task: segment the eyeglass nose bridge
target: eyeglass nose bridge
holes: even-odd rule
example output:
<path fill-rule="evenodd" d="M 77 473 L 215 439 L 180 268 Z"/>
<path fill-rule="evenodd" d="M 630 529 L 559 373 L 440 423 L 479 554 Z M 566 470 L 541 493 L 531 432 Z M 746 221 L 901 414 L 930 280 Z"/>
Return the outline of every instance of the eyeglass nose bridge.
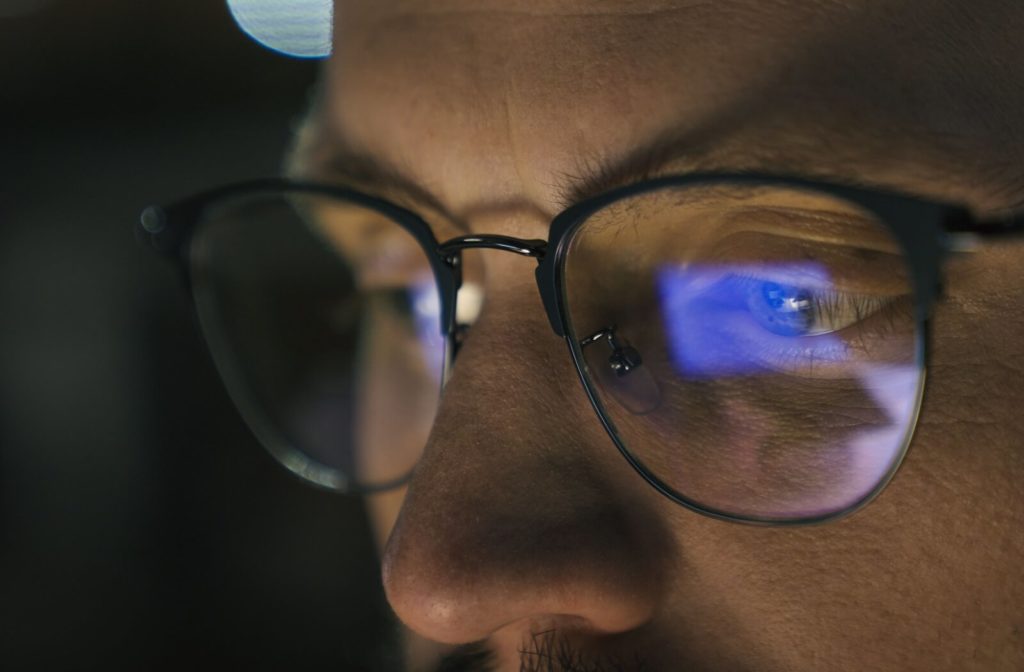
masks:
<path fill-rule="evenodd" d="M 541 239 L 526 239 L 494 234 L 473 234 L 453 238 L 439 245 L 438 251 L 447 265 L 455 270 L 457 275 L 456 288 L 461 284 L 460 269 L 461 252 L 466 249 L 491 249 L 509 252 L 536 259 L 538 263 L 536 274 L 537 285 L 547 315 L 552 328 L 558 336 L 563 336 L 564 332 L 557 299 L 557 294 L 553 270 L 554 255 L 548 255 L 549 242 Z"/>
<path fill-rule="evenodd" d="M 465 235 L 451 239 L 439 245 L 439 252 L 446 258 L 465 249 L 496 249 L 510 252 L 538 259 L 539 264 L 545 256 L 547 247 L 547 241 L 539 239 L 522 239 L 501 235 L 485 235 Z"/>

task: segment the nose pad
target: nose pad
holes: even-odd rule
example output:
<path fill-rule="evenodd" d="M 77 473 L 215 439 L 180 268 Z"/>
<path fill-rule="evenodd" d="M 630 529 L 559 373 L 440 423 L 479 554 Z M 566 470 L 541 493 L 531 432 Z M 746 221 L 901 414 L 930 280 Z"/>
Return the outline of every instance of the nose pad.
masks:
<path fill-rule="evenodd" d="M 615 325 L 601 329 L 580 342 L 582 353 L 592 378 L 600 388 L 632 414 L 641 415 L 653 412 L 660 406 L 662 398 L 660 386 L 649 366 L 645 365 L 640 352 L 618 333 Z M 603 349 L 602 342 L 610 349 Z"/>

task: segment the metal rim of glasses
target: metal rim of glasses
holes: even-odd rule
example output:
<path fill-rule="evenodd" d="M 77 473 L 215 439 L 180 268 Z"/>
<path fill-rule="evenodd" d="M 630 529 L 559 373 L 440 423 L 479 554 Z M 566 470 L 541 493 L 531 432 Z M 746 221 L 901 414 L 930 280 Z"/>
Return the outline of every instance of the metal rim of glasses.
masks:
<path fill-rule="evenodd" d="M 703 173 L 660 177 L 614 189 L 568 208 L 551 220 L 548 241 L 521 240 L 504 236 L 474 235 L 439 243 L 425 220 L 412 211 L 385 200 L 343 186 L 278 179 L 265 179 L 226 185 L 165 206 L 154 206 L 144 209 L 136 228 L 138 238 L 156 251 L 177 261 L 191 290 L 188 253 L 192 237 L 208 209 L 225 199 L 272 193 L 307 193 L 340 199 L 375 210 L 392 220 L 412 235 L 428 255 L 441 297 L 441 324 L 445 332 L 448 353 L 447 370 L 456 342 L 455 300 L 462 279 L 459 258 L 462 249 L 479 248 L 501 249 L 537 258 L 536 281 L 549 322 L 555 334 L 565 339 L 585 393 L 601 423 L 623 457 L 650 485 L 672 501 L 692 511 L 724 521 L 764 525 L 809 525 L 835 520 L 859 510 L 875 498 L 894 478 L 909 448 L 926 393 L 925 381 L 930 353 L 930 315 L 935 300 L 941 296 L 941 266 L 948 255 L 983 237 L 1009 237 L 1024 234 L 1024 214 L 985 220 L 976 219 L 965 207 L 931 201 L 902 193 L 836 184 L 798 177 L 744 173 Z M 614 203 L 654 190 L 723 183 L 774 186 L 812 191 L 850 202 L 872 213 L 887 226 L 903 250 L 912 275 L 911 284 L 915 295 L 916 351 L 920 374 L 910 423 L 896 457 L 882 480 L 857 502 L 838 511 L 801 518 L 767 518 L 734 514 L 704 505 L 681 494 L 651 472 L 626 446 L 587 377 L 580 344 L 574 339 L 566 307 L 564 274 L 568 245 L 576 231 L 594 214 Z M 311 480 L 281 448 L 268 448 L 275 458 L 304 480 Z M 412 469 L 404 476 L 381 485 L 360 488 L 360 494 L 386 490 L 404 484 L 412 474 Z"/>

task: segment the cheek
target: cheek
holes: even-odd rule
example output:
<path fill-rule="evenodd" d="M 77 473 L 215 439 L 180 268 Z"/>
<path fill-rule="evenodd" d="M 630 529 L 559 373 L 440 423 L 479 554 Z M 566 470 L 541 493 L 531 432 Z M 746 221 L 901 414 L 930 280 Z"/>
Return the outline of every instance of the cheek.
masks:
<path fill-rule="evenodd" d="M 1024 275 L 1019 262 L 1024 252 L 1024 244 L 983 250 L 950 269 L 947 300 L 939 304 L 934 317 L 931 362 L 927 394 L 910 460 L 930 494 L 929 499 L 935 507 L 949 507 L 955 519 L 991 527 L 993 520 L 1024 519 L 1024 490 L 1020 485 L 1024 472 L 1024 416 L 1020 411 L 1020 400 L 1024 398 L 1024 358 L 1019 347 L 1024 330 Z"/>
<path fill-rule="evenodd" d="M 800 667 L 798 656 L 817 655 L 861 669 L 918 669 L 926 660 L 981 659 L 978 669 L 1019 669 L 1024 650 L 1014 632 L 1020 629 L 1019 605 L 1024 601 L 1024 581 L 1018 568 L 1024 545 L 1019 531 L 1024 523 L 1024 421 L 1015 400 L 1024 399 L 1024 380 L 1016 347 L 1024 328 L 1024 308 L 1012 287 L 1024 286 L 1018 253 L 980 255 L 970 263 L 985 272 L 962 267 L 950 275 L 949 298 L 936 309 L 927 397 L 912 447 L 897 477 L 872 504 L 848 518 L 825 526 L 791 529 L 765 529 L 724 525 L 676 514 L 675 529 L 685 569 L 680 572 L 672 601 L 682 614 L 681 597 L 712 604 L 735 619 L 738 632 L 753 626 L 759 639 L 785 667 Z M 1005 278 L 1006 288 L 992 283 Z"/>

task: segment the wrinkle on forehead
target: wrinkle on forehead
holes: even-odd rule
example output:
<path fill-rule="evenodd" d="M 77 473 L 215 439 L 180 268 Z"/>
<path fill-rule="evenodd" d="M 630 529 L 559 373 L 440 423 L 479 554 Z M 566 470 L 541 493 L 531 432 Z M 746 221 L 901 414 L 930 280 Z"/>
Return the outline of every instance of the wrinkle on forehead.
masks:
<path fill-rule="evenodd" d="M 623 16 L 613 15 L 611 2 L 582 5 L 558 3 L 345 3 L 339 6 L 335 55 L 328 67 L 327 122 L 347 143 L 401 167 L 456 212 L 482 211 L 495 204 L 529 203 L 552 215 L 559 207 L 557 195 L 565 180 L 664 135 L 693 149 L 679 168 L 754 169 L 783 166 L 792 172 L 960 198 L 984 206 L 1011 199 L 1020 184 L 1024 139 L 1016 110 L 1024 103 L 1024 93 L 1018 83 L 1024 68 L 1011 18 L 1024 22 L 1019 4 L 991 1 L 969 11 L 947 2 L 897 3 L 840 3 L 734 2 L 630 3 Z"/>
<path fill-rule="evenodd" d="M 701 50 L 715 47 L 702 25 L 738 20 L 718 10 L 691 17 L 685 9 L 655 21 L 647 16 L 528 17 L 514 22 L 502 13 L 488 13 L 479 8 L 472 16 L 388 14 L 355 15 L 349 24 L 339 15 L 339 44 L 329 70 L 336 106 L 328 112 L 342 132 L 394 162 L 416 168 L 429 161 L 429 170 L 415 170 L 422 179 L 433 179 L 442 189 L 446 181 L 465 180 L 466 173 L 488 178 L 487 186 L 497 199 L 526 191 L 527 198 L 547 199 L 558 176 L 577 167 L 578 157 L 609 154 L 641 142 L 661 120 L 678 116 L 696 117 L 711 113 L 714 104 L 703 83 L 682 83 L 693 90 L 684 108 L 676 102 L 679 84 L 665 81 L 665 74 L 681 68 L 696 73 Z M 716 48 L 719 59 L 736 60 L 747 47 Z M 534 174 L 525 180 L 517 179 L 515 155 L 521 168 L 528 164 Z M 744 83 L 735 74 L 728 79 L 736 89 Z"/>
<path fill-rule="evenodd" d="M 468 3 L 463 0 L 434 0 L 426 4 L 420 0 L 402 0 L 387 4 L 387 11 L 393 16 L 412 14 L 419 16 L 453 15 L 462 16 L 482 13 L 527 16 L 556 17 L 570 17 L 611 16 L 615 17 L 664 15 L 687 10 L 696 7 L 726 4 L 726 0 L 649 0 L 645 2 L 623 2 L 619 0 L 503 0 L 497 2 L 479 2 Z"/>

